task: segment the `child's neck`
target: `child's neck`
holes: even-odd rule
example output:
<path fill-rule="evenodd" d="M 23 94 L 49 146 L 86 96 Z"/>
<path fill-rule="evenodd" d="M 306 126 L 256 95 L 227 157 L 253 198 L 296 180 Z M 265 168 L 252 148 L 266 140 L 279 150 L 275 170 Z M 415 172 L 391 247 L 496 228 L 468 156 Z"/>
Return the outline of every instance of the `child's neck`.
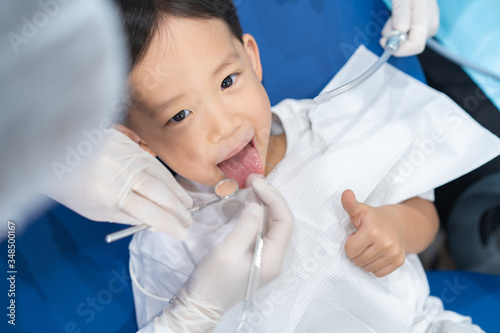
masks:
<path fill-rule="evenodd" d="M 286 152 L 286 137 L 284 133 L 279 135 L 273 136 L 270 137 L 266 159 L 266 162 L 264 175 L 267 176 L 274 168 L 266 164 L 270 164 L 275 167 L 284 157 Z"/>

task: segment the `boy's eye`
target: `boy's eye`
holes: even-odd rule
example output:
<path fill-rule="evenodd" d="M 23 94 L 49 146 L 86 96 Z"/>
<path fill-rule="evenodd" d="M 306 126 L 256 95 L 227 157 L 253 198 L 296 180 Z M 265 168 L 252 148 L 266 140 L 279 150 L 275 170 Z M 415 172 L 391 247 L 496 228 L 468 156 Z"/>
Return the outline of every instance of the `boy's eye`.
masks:
<path fill-rule="evenodd" d="M 191 112 L 192 111 L 188 110 L 184 109 L 185 110 L 182 110 L 172 117 L 168 122 L 180 122 L 184 120 L 184 119 L 188 117 Z"/>
<path fill-rule="evenodd" d="M 237 74 L 231 74 L 224 79 L 221 84 L 221 89 L 225 89 L 230 87 L 235 82 Z"/>

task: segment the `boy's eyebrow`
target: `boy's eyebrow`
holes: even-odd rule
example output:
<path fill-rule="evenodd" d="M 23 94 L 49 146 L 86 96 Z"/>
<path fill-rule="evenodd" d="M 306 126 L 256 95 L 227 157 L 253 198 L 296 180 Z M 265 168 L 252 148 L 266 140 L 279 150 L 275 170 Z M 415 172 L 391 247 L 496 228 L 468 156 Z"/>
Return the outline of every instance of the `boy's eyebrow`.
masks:
<path fill-rule="evenodd" d="M 241 59 L 240 58 L 239 53 L 233 52 L 227 55 L 223 60 L 215 69 L 212 76 L 215 76 L 220 73 L 223 69 Z M 184 94 L 179 94 L 170 99 L 153 106 L 151 108 L 152 115 L 156 118 L 158 115 L 158 113 L 165 109 L 168 105 L 184 97 Z"/>
<path fill-rule="evenodd" d="M 165 109 L 168 105 L 184 97 L 184 94 L 179 94 L 170 99 L 153 106 L 150 109 L 154 118 L 156 118 L 161 111 Z"/>
<path fill-rule="evenodd" d="M 240 59 L 239 54 L 235 52 L 231 52 L 233 53 L 228 54 L 220 64 L 216 68 L 213 73 L 213 76 L 215 76 L 221 72 L 224 68 L 232 64 Z"/>

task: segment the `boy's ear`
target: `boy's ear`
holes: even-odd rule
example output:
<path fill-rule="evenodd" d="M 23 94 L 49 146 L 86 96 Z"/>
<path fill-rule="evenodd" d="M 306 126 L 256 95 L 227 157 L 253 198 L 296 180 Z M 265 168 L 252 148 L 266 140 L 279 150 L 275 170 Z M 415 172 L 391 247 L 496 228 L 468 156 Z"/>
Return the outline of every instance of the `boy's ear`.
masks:
<path fill-rule="evenodd" d="M 132 130 L 125 126 L 120 124 L 113 124 L 113 126 L 112 127 L 124 134 L 137 144 L 143 149 L 155 157 L 157 156 L 144 140 L 136 133 Z"/>
<path fill-rule="evenodd" d="M 249 58 L 253 69 L 260 81 L 262 81 L 263 73 L 262 68 L 259 51 L 257 43 L 253 36 L 249 34 L 244 34 L 242 37 L 244 47 L 247 54 Z"/>

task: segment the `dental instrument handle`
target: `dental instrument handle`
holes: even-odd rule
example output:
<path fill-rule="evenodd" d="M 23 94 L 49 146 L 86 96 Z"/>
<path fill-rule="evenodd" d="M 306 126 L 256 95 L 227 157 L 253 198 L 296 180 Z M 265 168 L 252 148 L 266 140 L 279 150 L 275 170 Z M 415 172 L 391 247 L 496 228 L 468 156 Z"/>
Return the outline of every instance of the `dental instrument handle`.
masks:
<path fill-rule="evenodd" d="M 262 232 L 263 226 L 262 222 L 259 227 L 259 230 L 256 238 L 256 242 L 254 250 L 254 254 L 252 266 L 250 272 L 249 282 L 248 286 L 245 300 L 247 309 L 253 310 L 252 306 L 255 302 L 256 290 L 257 292 L 259 282 L 261 265 L 263 245 Z M 245 310 L 245 303 L 244 308 Z"/>
<path fill-rule="evenodd" d="M 265 222 L 261 221 L 257 234 L 256 241 L 254 249 L 254 253 L 252 266 L 250 270 L 250 275 L 245 298 L 243 302 L 242 308 L 242 318 L 236 332 L 243 332 L 242 329 L 243 329 L 249 314 L 255 310 L 255 306 L 256 294 L 259 285 L 261 264 L 262 259 L 263 243 L 262 235 L 264 223 Z M 267 210 L 265 206 L 261 203 L 264 208 L 264 216 L 266 216 Z"/>
<path fill-rule="evenodd" d="M 109 234 L 105 237 L 105 242 L 110 243 L 119 240 L 132 235 L 136 233 L 144 230 L 150 228 L 150 226 L 146 224 L 140 224 L 142 225 L 135 226 L 120 230 L 116 232 Z M 186 211 L 189 213 L 193 212 L 210 205 L 217 202 L 221 201 L 223 198 L 219 198 L 204 204 L 190 208 Z"/>
<path fill-rule="evenodd" d="M 198 206 L 193 207 L 187 210 L 188 212 L 189 213 L 197 211 L 200 209 L 215 203 L 220 201 L 224 198 L 219 198 L 214 200 Z"/>
<path fill-rule="evenodd" d="M 339 87 L 321 94 L 314 99 L 314 104 L 321 104 L 328 101 L 332 98 L 341 94 L 359 85 L 369 77 L 375 72 L 389 59 L 392 54 L 398 50 L 402 42 L 407 41 L 407 35 L 398 31 L 391 31 L 387 36 L 387 42 L 383 53 L 379 59 L 363 73 L 354 79 L 343 85 Z"/>
<path fill-rule="evenodd" d="M 105 242 L 110 243 L 129 236 L 146 229 L 150 227 L 150 226 L 146 224 L 143 224 L 139 225 L 120 230 L 116 232 L 109 234 L 105 237 Z"/>

